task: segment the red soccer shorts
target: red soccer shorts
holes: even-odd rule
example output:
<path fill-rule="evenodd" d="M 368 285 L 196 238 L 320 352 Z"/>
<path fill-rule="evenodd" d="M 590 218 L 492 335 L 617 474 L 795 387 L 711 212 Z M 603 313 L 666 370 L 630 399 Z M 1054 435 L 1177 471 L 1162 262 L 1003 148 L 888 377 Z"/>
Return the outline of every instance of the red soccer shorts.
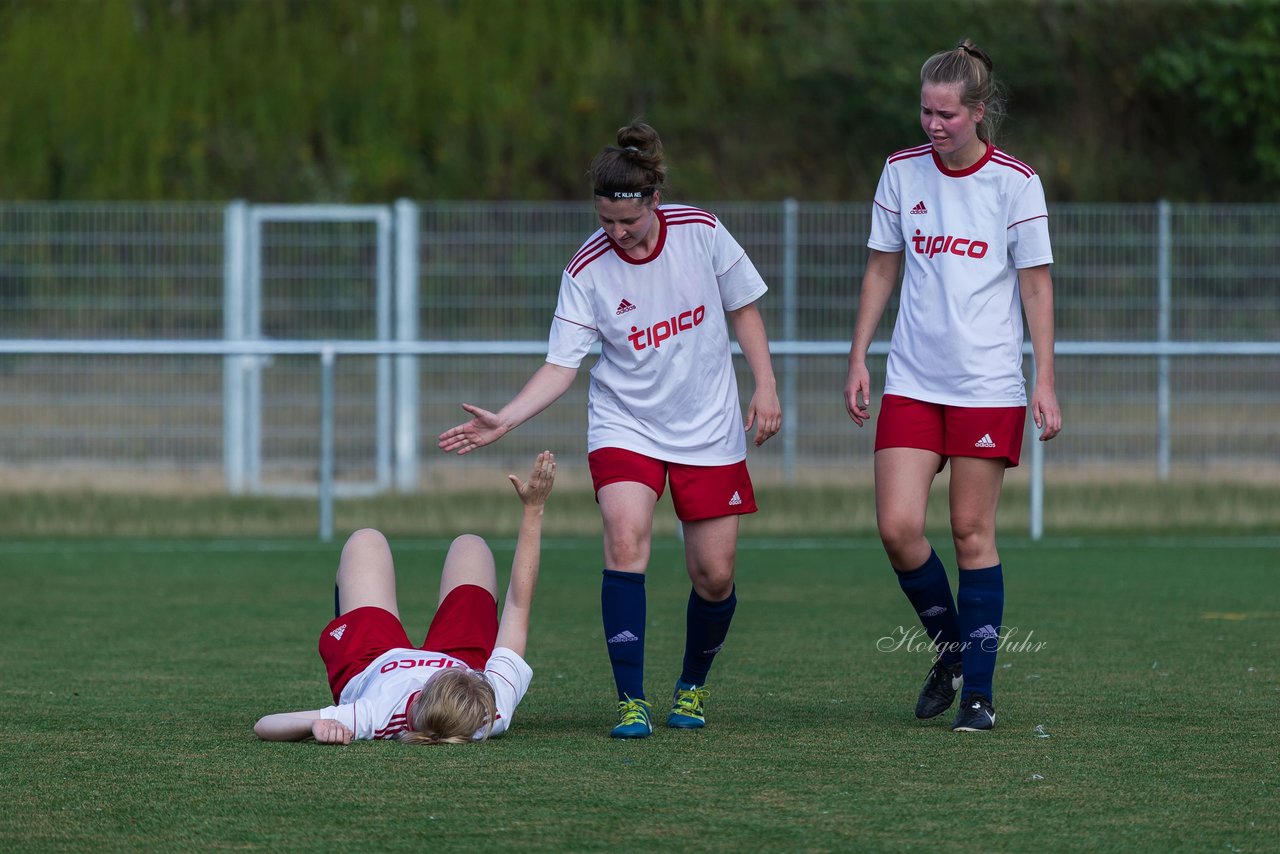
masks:
<path fill-rule="evenodd" d="M 379 656 L 391 649 L 419 649 L 446 654 L 462 661 L 473 669 L 483 669 L 493 651 L 498 627 L 495 599 L 488 590 L 476 585 L 460 585 L 449 592 L 434 615 L 423 644 L 415 648 L 400 621 L 386 609 L 371 606 L 354 609 L 332 620 L 324 629 L 319 639 L 319 652 L 325 664 L 335 703 L 346 684 Z"/>
<path fill-rule="evenodd" d="M 721 466 L 698 466 L 664 461 L 619 448 L 603 448 L 589 453 L 588 462 L 596 493 L 606 485 L 617 482 L 636 482 L 649 487 L 660 498 L 669 479 L 673 505 L 678 519 L 688 522 L 757 512 L 753 489 L 745 461 Z"/>
<path fill-rule="evenodd" d="M 898 447 L 918 448 L 935 452 L 943 456 L 939 472 L 950 456 L 1004 459 L 1008 468 L 1019 464 L 1027 409 L 1023 406 L 986 408 L 962 407 L 930 403 L 896 395 L 883 395 L 876 428 L 875 450 Z"/>

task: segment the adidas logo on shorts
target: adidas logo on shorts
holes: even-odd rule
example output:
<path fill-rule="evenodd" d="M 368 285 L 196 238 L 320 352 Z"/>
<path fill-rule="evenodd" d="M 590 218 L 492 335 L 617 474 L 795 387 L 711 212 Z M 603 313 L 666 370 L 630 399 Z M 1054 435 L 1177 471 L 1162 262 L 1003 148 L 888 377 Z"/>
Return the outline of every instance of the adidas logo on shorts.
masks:
<path fill-rule="evenodd" d="M 328 634 L 336 640 L 340 640 L 345 632 L 348 624 L 343 624 L 330 632 Z"/>
<path fill-rule="evenodd" d="M 988 433 L 976 442 L 974 447 L 990 449 L 996 447 L 996 443 L 992 439 Z"/>
<path fill-rule="evenodd" d="M 739 506 L 743 503 L 738 492 L 736 490 L 733 495 L 729 501 L 729 506 Z"/>

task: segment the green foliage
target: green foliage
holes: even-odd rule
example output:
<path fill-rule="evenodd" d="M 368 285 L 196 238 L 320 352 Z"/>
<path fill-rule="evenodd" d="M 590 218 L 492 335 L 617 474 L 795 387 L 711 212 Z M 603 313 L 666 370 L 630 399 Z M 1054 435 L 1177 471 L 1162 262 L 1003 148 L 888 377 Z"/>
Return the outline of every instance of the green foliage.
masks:
<path fill-rule="evenodd" d="M 1280 5 L 1272 0 L 1253 0 L 1225 6 L 1220 11 L 1226 27 L 1183 33 L 1174 45 L 1155 51 L 1144 64 L 1144 69 L 1168 94 L 1170 104 L 1228 152 L 1247 153 L 1247 158 L 1259 170 L 1261 179 L 1273 187 L 1280 179 Z"/>
<path fill-rule="evenodd" d="M 921 140 L 915 113 L 920 63 L 966 35 L 989 49 L 1012 100 L 1002 146 L 1036 166 L 1056 201 L 1268 200 L 1279 190 L 1277 6 L 1268 0 L 1173 0 L 1169 2 L 969 0 L 940 4 L 927 0 L 654 0 L 643 5 L 582 0 L 314 0 L 102 0 L 36 4 L 7 0 L 0 11 L 0 199 L 386 201 L 393 198 L 553 200 L 582 198 L 586 164 L 621 124 L 642 115 L 662 131 L 672 161 L 672 191 L 681 198 L 847 200 L 869 197 L 886 154 Z"/>

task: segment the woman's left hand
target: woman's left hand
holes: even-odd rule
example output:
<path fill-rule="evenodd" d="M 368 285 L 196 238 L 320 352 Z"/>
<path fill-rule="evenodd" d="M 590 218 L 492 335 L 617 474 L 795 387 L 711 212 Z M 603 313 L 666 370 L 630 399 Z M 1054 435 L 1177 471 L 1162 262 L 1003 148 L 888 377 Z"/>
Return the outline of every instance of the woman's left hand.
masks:
<path fill-rule="evenodd" d="M 1031 404 L 1031 414 L 1036 427 L 1041 430 L 1039 441 L 1047 441 L 1057 436 L 1062 427 L 1062 417 L 1060 408 L 1056 398 L 1056 393 L 1052 387 L 1044 388 L 1039 383 L 1033 393 Z"/>
<path fill-rule="evenodd" d="M 760 446 L 780 430 L 782 418 L 781 407 L 776 392 L 757 389 L 752 396 L 746 415 L 744 428 L 748 433 L 755 425 L 756 433 L 753 443 L 756 447 Z"/>

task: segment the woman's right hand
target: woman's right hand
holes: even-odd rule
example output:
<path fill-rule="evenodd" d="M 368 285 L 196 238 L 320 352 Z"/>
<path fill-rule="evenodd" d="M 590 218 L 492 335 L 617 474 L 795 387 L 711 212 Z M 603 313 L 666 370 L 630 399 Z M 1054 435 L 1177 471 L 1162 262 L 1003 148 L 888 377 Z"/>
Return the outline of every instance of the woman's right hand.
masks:
<path fill-rule="evenodd" d="M 453 452 L 463 455 L 496 441 L 506 432 L 496 414 L 476 406 L 463 403 L 462 408 L 473 416 L 471 420 L 447 430 L 438 437 L 438 448 L 447 453 Z"/>
<path fill-rule="evenodd" d="M 862 362 L 850 366 L 844 390 L 846 409 L 852 420 L 860 427 L 870 419 L 870 373 Z"/>

